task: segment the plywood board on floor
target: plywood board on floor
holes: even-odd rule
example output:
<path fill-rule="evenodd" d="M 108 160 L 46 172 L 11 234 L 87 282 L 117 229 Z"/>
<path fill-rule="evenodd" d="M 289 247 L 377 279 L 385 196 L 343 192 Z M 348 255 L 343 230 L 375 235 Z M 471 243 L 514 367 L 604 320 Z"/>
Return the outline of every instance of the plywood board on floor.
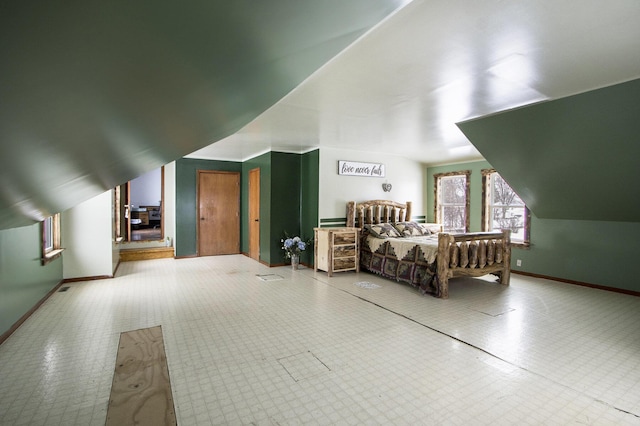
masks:
<path fill-rule="evenodd" d="M 161 326 L 154 327 L 121 333 L 107 416 L 106 425 L 177 425 L 163 340 Z"/>

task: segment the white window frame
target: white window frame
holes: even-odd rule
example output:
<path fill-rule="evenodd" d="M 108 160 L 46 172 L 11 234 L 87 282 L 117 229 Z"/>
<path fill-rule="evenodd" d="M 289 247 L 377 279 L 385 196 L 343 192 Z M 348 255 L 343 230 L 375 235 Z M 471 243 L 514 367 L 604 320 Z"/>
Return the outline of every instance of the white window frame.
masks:
<path fill-rule="evenodd" d="M 522 199 L 516 193 L 516 196 L 520 203 L 503 204 L 496 204 L 493 191 L 495 178 L 498 177 L 504 180 L 495 169 L 487 169 L 482 171 L 483 179 L 483 200 L 482 223 L 482 230 L 487 232 L 498 231 L 500 229 L 493 229 L 493 220 L 492 220 L 494 209 L 499 208 L 511 207 L 518 208 L 524 208 L 524 212 L 521 218 L 523 222 L 521 227 L 523 230 L 523 237 L 519 238 L 517 234 L 513 232 L 511 234 L 511 243 L 516 246 L 529 247 L 530 243 L 531 223 L 531 216 L 530 211 Z M 519 221 L 520 215 L 513 218 Z"/>
<path fill-rule="evenodd" d="M 434 197 L 435 203 L 435 214 L 436 222 L 442 225 L 444 232 L 459 231 L 468 233 L 470 221 L 470 170 L 462 171 L 438 174 L 434 175 L 435 181 Z M 442 190 L 442 182 L 445 180 L 462 177 L 465 179 L 465 199 L 464 203 L 444 203 L 442 200 L 443 191 Z M 446 207 L 464 207 L 464 230 L 454 230 L 447 228 L 444 222 L 444 216 L 443 209 Z"/>
<path fill-rule="evenodd" d="M 61 256 L 63 250 L 61 246 L 60 229 L 60 214 L 58 213 L 44 219 L 41 223 L 42 238 L 41 242 L 42 252 L 41 260 L 43 266 Z"/>

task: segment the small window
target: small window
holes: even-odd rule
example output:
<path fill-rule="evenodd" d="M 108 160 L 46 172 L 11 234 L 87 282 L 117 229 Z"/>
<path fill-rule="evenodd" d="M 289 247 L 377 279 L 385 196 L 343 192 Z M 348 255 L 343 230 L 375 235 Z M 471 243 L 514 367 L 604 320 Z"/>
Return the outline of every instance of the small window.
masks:
<path fill-rule="evenodd" d="M 493 169 L 483 170 L 483 207 L 482 222 L 484 231 L 497 231 L 505 229 L 511 230 L 511 239 L 512 243 L 528 246 L 530 239 L 530 212 L 523 201 L 500 175 Z"/>
<path fill-rule="evenodd" d="M 43 225 L 44 226 L 43 239 L 44 252 L 47 253 L 53 250 L 54 245 L 53 240 L 53 217 L 52 216 L 45 218 Z"/>
<path fill-rule="evenodd" d="M 436 222 L 442 224 L 444 232 L 454 232 L 459 233 L 466 232 L 469 228 L 469 179 L 470 171 L 457 172 L 435 175 L 435 208 Z"/>
<path fill-rule="evenodd" d="M 60 214 L 56 214 L 48 217 L 42 222 L 42 264 L 44 265 L 60 256 L 62 252 L 60 240 Z"/>

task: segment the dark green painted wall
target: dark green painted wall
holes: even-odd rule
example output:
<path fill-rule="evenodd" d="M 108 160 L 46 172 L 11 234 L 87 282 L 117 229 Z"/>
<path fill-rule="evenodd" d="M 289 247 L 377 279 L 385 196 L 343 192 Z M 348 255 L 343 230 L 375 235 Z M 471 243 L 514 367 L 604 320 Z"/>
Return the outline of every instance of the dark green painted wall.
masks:
<path fill-rule="evenodd" d="M 535 104 L 458 124 L 460 128 L 481 153 L 484 158 L 492 164 L 539 218 L 606 221 L 640 222 L 640 186 L 636 184 L 640 175 L 637 164 L 640 157 L 640 120 L 638 116 L 640 93 L 640 79 L 560 99 Z"/>
<path fill-rule="evenodd" d="M 271 238 L 271 229 L 269 225 L 271 220 L 271 159 L 272 153 L 270 152 L 246 161 L 242 165 L 243 180 L 242 187 L 242 201 L 243 207 L 241 221 L 241 227 L 246 230 L 248 226 L 248 177 L 249 171 L 256 168 L 260 168 L 260 260 L 268 264 L 269 254 L 269 242 Z M 242 232 L 241 250 L 245 253 L 249 253 L 248 232 Z"/>
<path fill-rule="evenodd" d="M 45 265 L 41 265 L 41 233 L 39 224 L 16 228 L 0 231 L 0 335 L 5 332 L 33 307 L 53 288 L 63 280 L 62 261 L 61 257 Z"/>
<path fill-rule="evenodd" d="M 271 200 L 271 220 L 270 225 L 271 229 L 270 252 L 270 264 L 281 264 L 285 262 L 281 241 L 285 234 L 292 236 L 300 236 L 300 222 L 302 209 L 301 198 L 301 155 L 295 154 L 272 152 L 272 161 Z"/>
<path fill-rule="evenodd" d="M 261 260 L 270 265 L 284 264 L 280 239 L 287 233 L 310 239 L 313 235 L 313 227 L 317 226 L 319 151 L 314 151 L 303 155 L 273 152 L 254 158 L 243 163 L 205 160 L 181 159 L 176 162 L 176 256 L 196 256 L 196 186 L 197 170 L 213 170 L 241 172 L 241 251 L 248 252 L 247 228 L 248 182 L 248 171 L 256 167 L 261 168 Z M 40 224 L 0 231 L 0 335 L 6 331 L 63 279 L 62 258 L 57 259 L 43 267 L 40 261 Z M 312 251 L 311 246 L 301 261 L 312 265 Z"/>
<path fill-rule="evenodd" d="M 242 172 L 242 164 L 238 162 L 186 159 L 181 159 L 176 162 L 176 229 L 175 248 L 177 257 L 191 256 L 195 256 L 197 252 L 197 181 L 197 170 L 210 170 Z"/>
<path fill-rule="evenodd" d="M 435 204 L 434 199 L 435 195 L 434 188 L 434 174 L 471 170 L 470 181 L 470 191 L 471 195 L 470 202 L 470 232 L 477 232 L 481 231 L 481 216 L 482 202 L 481 198 L 482 190 L 482 179 L 481 170 L 492 168 L 488 162 L 484 161 L 475 162 L 427 168 L 427 181 L 426 185 L 427 199 L 427 206 L 426 210 L 428 222 L 435 222 L 435 212 L 434 208 Z"/>
<path fill-rule="evenodd" d="M 640 292 L 640 283 L 632 267 L 636 262 L 638 241 L 640 240 L 640 223 L 551 219 L 540 219 L 532 212 L 531 231 L 531 247 L 527 249 L 514 247 L 512 253 L 512 269 L 541 275 L 603 286 Z M 475 232 L 481 230 L 481 169 L 492 167 L 487 161 L 427 168 L 427 205 L 428 221 L 434 222 L 434 174 L 463 170 L 471 170 L 470 231 Z M 522 259 L 522 267 L 516 267 L 516 259 Z"/>
<path fill-rule="evenodd" d="M 313 228 L 317 227 L 319 223 L 319 167 L 319 150 L 315 150 L 310 152 L 303 154 L 301 158 L 301 203 L 302 207 L 301 218 L 301 233 L 304 238 L 312 239 L 314 235 Z M 301 257 L 301 262 L 309 265 L 313 265 L 314 254 L 313 249 L 313 243 Z"/>
<path fill-rule="evenodd" d="M 303 155 L 277 152 L 270 152 L 241 163 L 204 160 L 183 159 L 176 161 L 176 256 L 180 257 L 196 255 L 197 244 L 196 233 L 196 170 L 207 170 L 241 171 L 241 251 L 248 254 L 248 180 L 249 170 L 260 168 L 260 260 L 270 266 L 285 264 L 281 240 L 286 233 L 291 236 L 299 235 L 304 239 L 313 239 L 313 228 L 317 225 L 319 182 L 319 154 L 317 150 Z M 312 246 L 303 255 L 301 261 L 312 266 L 313 256 Z"/>

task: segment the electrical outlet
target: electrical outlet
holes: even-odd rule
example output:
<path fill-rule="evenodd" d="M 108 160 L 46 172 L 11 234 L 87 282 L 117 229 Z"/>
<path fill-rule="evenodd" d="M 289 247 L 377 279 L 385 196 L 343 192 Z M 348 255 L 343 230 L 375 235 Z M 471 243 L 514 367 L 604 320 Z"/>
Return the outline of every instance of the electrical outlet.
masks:
<path fill-rule="evenodd" d="M 522 262 L 521 259 L 517 259 L 516 264 L 518 267 L 522 266 Z"/>

